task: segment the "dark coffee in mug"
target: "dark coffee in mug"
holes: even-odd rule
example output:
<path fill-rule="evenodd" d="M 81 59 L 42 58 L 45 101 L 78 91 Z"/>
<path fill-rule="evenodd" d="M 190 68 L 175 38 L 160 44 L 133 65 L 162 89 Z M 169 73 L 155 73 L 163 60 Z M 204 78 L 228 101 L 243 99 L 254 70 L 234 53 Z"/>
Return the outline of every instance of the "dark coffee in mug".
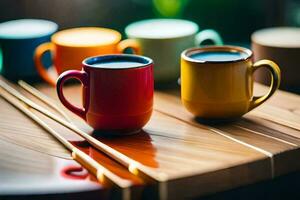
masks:
<path fill-rule="evenodd" d="M 109 62 L 97 63 L 96 63 L 91 66 L 99 68 L 114 69 L 126 69 L 140 67 L 142 63 L 130 61 L 115 61 L 111 62 L 107 61 Z"/>
<path fill-rule="evenodd" d="M 125 69 L 136 68 L 144 66 L 144 64 L 148 64 L 144 61 L 146 60 L 141 59 L 138 57 L 123 57 L 109 56 L 109 55 L 105 57 L 101 61 L 91 58 L 87 64 L 91 66 L 91 67 L 107 69 Z"/>
<path fill-rule="evenodd" d="M 189 57 L 196 60 L 207 62 L 224 62 L 229 61 L 242 60 L 247 58 L 249 56 L 245 53 L 234 51 L 204 51 L 202 52 L 198 52 L 190 55 Z"/>

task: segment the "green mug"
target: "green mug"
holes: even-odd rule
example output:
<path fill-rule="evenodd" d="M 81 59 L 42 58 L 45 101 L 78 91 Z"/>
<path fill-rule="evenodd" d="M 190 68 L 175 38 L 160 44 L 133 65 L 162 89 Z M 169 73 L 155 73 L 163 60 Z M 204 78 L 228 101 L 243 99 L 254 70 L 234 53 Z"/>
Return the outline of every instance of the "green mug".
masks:
<path fill-rule="evenodd" d="M 139 46 L 143 55 L 150 57 L 154 60 L 155 64 L 154 72 L 155 84 L 174 82 L 178 79 L 180 72 L 180 54 L 185 49 L 196 46 L 200 46 L 203 42 L 208 40 L 217 45 L 222 45 L 223 43 L 221 37 L 215 30 L 209 29 L 203 30 L 199 32 L 199 26 L 195 23 L 191 21 L 178 19 L 147 19 L 130 24 L 125 28 L 125 32 L 128 38 L 133 39 Z"/>

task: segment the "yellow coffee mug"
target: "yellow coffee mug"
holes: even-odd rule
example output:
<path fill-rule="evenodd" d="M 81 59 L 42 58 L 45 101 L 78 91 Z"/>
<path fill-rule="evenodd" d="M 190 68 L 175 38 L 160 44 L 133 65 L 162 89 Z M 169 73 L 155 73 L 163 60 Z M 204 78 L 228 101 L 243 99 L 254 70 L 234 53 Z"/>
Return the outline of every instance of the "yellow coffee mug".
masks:
<path fill-rule="evenodd" d="M 261 60 L 253 64 L 252 59 L 253 54 L 251 50 L 245 48 L 233 46 L 211 46 L 209 47 L 188 49 L 181 53 L 181 100 L 186 109 L 196 116 L 203 119 L 227 119 L 239 117 L 260 105 L 273 95 L 280 85 L 280 70 L 277 64 L 269 60 Z M 257 69 L 265 66 L 270 72 L 272 79 L 269 92 L 263 96 L 257 97 L 253 95 L 253 74 Z"/>
<path fill-rule="evenodd" d="M 76 28 L 60 31 L 51 36 L 51 42 L 42 44 L 36 48 L 34 56 L 34 60 L 36 68 L 40 76 L 47 82 L 54 86 L 55 86 L 58 75 L 67 70 L 74 69 L 81 70 L 82 66 L 82 62 L 85 58 L 94 56 L 98 55 L 109 54 L 121 53 L 127 48 L 132 48 L 136 54 L 140 54 L 140 50 L 138 44 L 134 41 L 129 39 L 121 41 L 121 34 L 114 30 L 106 28 L 92 27 L 83 27 L 79 28 Z M 53 65 L 57 73 L 54 78 L 46 69 L 43 65 L 42 60 L 43 54 L 48 51 L 51 51 Z"/>

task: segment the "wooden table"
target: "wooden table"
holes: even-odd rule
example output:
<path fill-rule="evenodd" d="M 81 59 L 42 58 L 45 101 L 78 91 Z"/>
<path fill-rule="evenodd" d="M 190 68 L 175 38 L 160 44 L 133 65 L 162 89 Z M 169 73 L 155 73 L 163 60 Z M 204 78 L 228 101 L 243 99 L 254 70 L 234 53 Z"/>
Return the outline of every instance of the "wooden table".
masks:
<path fill-rule="evenodd" d="M 268 102 L 236 121 L 224 124 L 204 124 L 198 121 L 190 114 L 184 108 L 181 104 L 178 90 L 170 91 L 156 91 L 153 116 L 150 121 L 139 134 L 123 137 L 102 137 L 94 134 L 98 139 L 149 168 L 153 173 L 164 177 L 167 181 L 150 183 L 142 177 L 137 177 L 133 175 L 117 163 L 91 147 L 70 131 L 41 115 L 48 124 L 91 156 L 104 166 L 114 172 L 119 176 L 132 182 L 131 194 L 133 199 L 147 198 L 174 199 L 179 199 L 200 197 L 264 181 L 268 181 L 289 173 L 299 171 L 300 167 L 300 97 L 294 94 L 278 91 Z M 94 177 L 84 171 L 80 171 L 79 165 L 71 159 L 69 152 L 47 133 L 0 97 L 0 196 L 10 197 L 47 194 L 53 197 L 67 194 L 73 198 L 81 198 L 86 195 L 96 198 L 122 198 L 118 188 L 110 188 L 96 181 Z M 70 97 L 70 101 L 80 104 L 80 87 L 72 86 L 65 89 L 66 96 Z M 66 111 L 80 128 L 88 132 L 93 132 L 85 123 L 71 113 Z M 39 90 L 57 100 L 55 90 L 44 85 L 38 85 Z M 254 89 L 261 94 L 267 89 L 263 86 L 257 84 Z M 43 104 L 24 91 L 19 90 L 37 103 Z"/>

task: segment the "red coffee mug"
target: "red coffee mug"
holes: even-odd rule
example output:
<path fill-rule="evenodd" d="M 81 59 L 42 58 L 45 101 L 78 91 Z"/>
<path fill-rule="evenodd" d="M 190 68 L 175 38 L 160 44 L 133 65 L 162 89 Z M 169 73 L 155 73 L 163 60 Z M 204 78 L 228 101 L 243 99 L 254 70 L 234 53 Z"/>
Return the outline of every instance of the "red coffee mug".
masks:
<path fill-rule="evenodd" d="M 82 71 L 74 70 L 64 71 L 59 77 L 57 81 L 57 93 L 60 100 L 64 106 L 85 120 L 91 126 L 96 130 L 120 134 L 137 132 L 148 122 L 152 113 L 154 84 L 153 71 L 153 61 L 149 58 L 135 55 L 118 54 L 114 55 L 107 55 L 87 58 L 82 62 L 83 66 Z M 78 79 L 83 85 L 83 108 L 76 107 L 67 101 L 63 93 L 63 86 L 66 80 L 72 78 Z M 135 62 L 135 66 L 124 66 L 123 64 Z M 114 67 L 105 66 L 103 63 L 113 63 Z"/>

